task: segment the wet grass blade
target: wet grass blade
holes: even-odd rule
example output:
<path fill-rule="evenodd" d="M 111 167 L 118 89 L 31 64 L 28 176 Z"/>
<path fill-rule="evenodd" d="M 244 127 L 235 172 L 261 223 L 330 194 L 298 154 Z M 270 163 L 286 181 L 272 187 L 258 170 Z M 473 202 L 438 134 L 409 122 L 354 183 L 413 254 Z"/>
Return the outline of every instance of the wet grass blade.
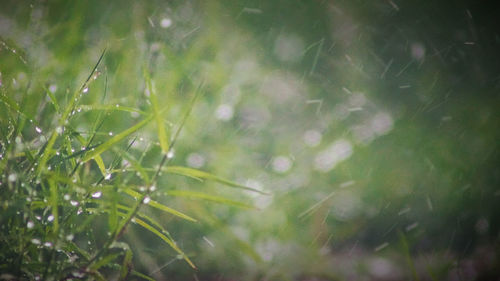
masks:
<path fill-rule="evenodd" d="M 133 275 L 146 280 L 152 281 L 156 281 L 156 280 L 146 275 L 141 273 L 134 270 L 132 270 L 131 273 Z"/>
<path fill-rule="evenodd" d="M 150 206 L 158 209 L 176 216 L 189 221 L 196 222 L 197 220 L 185 214 L 174 209 L 168 207 L 154 200 L 150 200 L 148 204 Z M 128 189 L 124 189 L 124 192 L 137 200 L 139 200 L 142 196 L 141 194 L 135 191 L 130 188 L 126 188 Z"/>
<path fill-rule="evenodd" d="M 58 190 L 57 185 L 54 181 L 54 180 L 51 179 L 47 182 L 49 183 L 50 195 L 49 203 L 51 207 L 53 219 L 53 231 L 56 235 L 58 233 L 59 227 L 58 205 Z"/>
<path fill-rule="evenodd" d="M 105 151 L 109 150 L 112 147 L 117 143 L 121 141 L 132 134 L 146 125 L 152 120 L 153 116 L 152 114 L 145 119 L 128 129 L 118 134 L 100 145 L 93 150 L 89 151 L 83 158 L 82 161 L 85 162 L 93 158 L 97 155 L 99 155 Z"/>
<path fill-rule="evenodd" d="M 180 190 L 173 190 L 166 193 L 168 194 L 166 195 L 183 197 L 200 199 L 210 201 L 221 204 L 247 209 L 256 209 L 254 206 L 241 202 L 228 199 L 224 197 L 209 194 L 200 192 Z"/>
<path fill-rule="evenodd" d="M 120 111 L 132 113 L 137 113 L 142 115 L 146 115 L 147 113 L 143 111 L 136 109 L 137 108 L 123 106 L 121 105 L 117 107 L 116 105 L 104 105 L 97 104 L 93 105 L 80 105 L 79 108 L 83 111 L 81 112 L 96 111 Z"/>
<path fill-rule="evenodd" d="M 148 224 L 144 221 L 138 218 L 135 218 L 134 221 L 137 224 L 143 227 L 157 236 L 161 239 L 166 243 L 180 255 L 181 255 L 184 260 L 194 269 L 196 269 L 196 267 L 186 254 L 170 239 L 163 234 L 155 228 Z"/>
<path fill-rule="evenodd" d="M 150 76 L 145 67 L 144 70 L 144 77 L 146 84 L 147 90 L 149 91 L 149 95 L 150 101 L 153 109 L 154 119 L 155 117 L 158 132 L 158 136 L 160 144 L 161 149 L 163 153 L 167 153 L 169 149 L 169 142 L 163 121 L 161 117 L 159 107 L 157 95 L 155 90 Z"/>
<path fill-rule="evenodd" d="M 122 255 L 122 253 L 113 253 L 102 258 L 91 266 L 90 267 L 91 270 L 95 270 L 96 271 L 103 266 L 104 266 L 110 263 L 114 260 Z"/>
<path fill-rule="evenodd" d="M 170 173 L 191 177 L 197 179 L 201 179 L 214 181 L 223 184 L 227 186 L 248 190 L 262 194 L 268 194 L 264 192 L 257 189 L 253 188 L 243 185 L 237 183 L 217 176 L 207 172 L 191 168 L 179 166 L 168 166 L 163 168 L 163 171 Z"/>
<path fill-rule="evenodd" d="M 132 260 L 133 254 L 131 250 L 129 249 L 127 250 L 126 250 L 122 265 L 120 271 L 120 276 L 118 280 L 126 280 L 129 275 L 131 271 L 132 265 Z"/>

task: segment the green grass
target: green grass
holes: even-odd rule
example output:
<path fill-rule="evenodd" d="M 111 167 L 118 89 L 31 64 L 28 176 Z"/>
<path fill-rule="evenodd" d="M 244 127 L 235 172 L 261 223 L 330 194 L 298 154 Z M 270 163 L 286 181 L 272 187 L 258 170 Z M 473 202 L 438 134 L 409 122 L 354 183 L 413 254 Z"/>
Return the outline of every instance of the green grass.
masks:
<path fill-rule="evenodd" d="M 3 121 L 11 125 L 3 127 L 1 171 L 4 180 L 2 192 L 4 215 L 21 211 L 23 215 L 3 216 L 9 228 L 1 237 L 2 245 L 13 245 L 1 251 L 2 271 L 27 279 L 39 278 L 56 280 L 88 276 L 103 281 L 117 273 L 123 281 L 133 276 L 148 279 L 147 275 L 134 271 L 131 265 L 133 253 L 125 242 L 118 242 L 132 223 L 145 229 L 163 241 L 191 267 L 196 268 L 194 262 L 185 254 L 162 224 L 145 213 L 147 208 L 154 208 L 189 223 L 198 222 L 193 217 L 153 199 L 160 192 L 176 197 L 194 198 L 245 209 L 253 208 L 251 205 L 218 195 L 184 190 L 166 190 L 158 180 L 175 174 L 201 180 L 211 180 L 228 186 L 259 192 L 259 191 L 200 170 L 179 166 L 170 166 L 170 154 L 183 127 L 188 120 L 196 99 L 203 91 L 202 84 L 196 89 L 184 114 L 178 115 L 177 128 L 169 137 L 164 125 L 165 109 L 160 110 L 157 99 L 148 70 L 144 69 L 146 89 L 150 93 L 151 103 L 150 108 L 119 107 L 122 111 L 142 113 L 142 118 L 122 131 L 106 137 L 96 136 L 105 118 L 102 113 L 117 109 L 109 104 L 82 104 L 82 99 L 91 83 L 99 83 L 94 78 L 105 56 L 103 52 L 85 82 L 64 102 L 60 102 L 48 88 L 43 88 L 54 110 L 44 114 L 44 118 L 55 120 L 51 128 L 36 129 L 36 134 L 25 134 L 26 127 L 33 127 L 22 112 L 27 96 L 21 97 L 18 102 L 10 98 L 9 89 L 2 87 L 1 100 L 6 117 Z M 150 124 L 152 120 L 156 120 L 157 136 L 161 150 L 159 162 L 152 167 L 148 167 L 129 151 L 142 129 Z M 72 121 L 78 108 L 87 111 L 98 111 L 92 115 L 94 121 L 91 132 L 85 136 L 77 132 Z M 85 238 L 89 231 L 96 231 L 104 235 L 99 244 L 92 248 L 86 247 Z M 108 221 L 106 229 L 94 230 L 94 223 L 104 218 Z M 32 147 L 34 141 L 39 141 L 38 148 Z M 106 85 L 102 101 L 109 90 Z M 153 142 L 149 149 L 153 149 L 157 145 Z M 123 166 L 123 158 L 130 164 Z M 78 237 L 78 243 L 73 242 Z"/>

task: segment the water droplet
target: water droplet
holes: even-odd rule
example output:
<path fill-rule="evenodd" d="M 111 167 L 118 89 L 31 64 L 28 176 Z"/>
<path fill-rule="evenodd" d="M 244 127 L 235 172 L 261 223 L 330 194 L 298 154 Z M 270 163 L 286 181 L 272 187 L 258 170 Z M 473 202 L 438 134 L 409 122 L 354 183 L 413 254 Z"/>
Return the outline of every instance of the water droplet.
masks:
<path fill-rule="evenodd" d="M 38 239 L 34 238 L 31 240 L 32 243 L 36 245 L 40 245 L 41 243 L 42 242 Z"/>
<path fill-rule="evenodd" d="M 156 190 L 156 186 L 155 185 L 151 185 L 153 186 L 150 186 L 149 190 L 152 192 L 154 192 Z"/>
<path fill-rule="evenodd" d="M 94 192 L 91 196 L 94 198 L 100 198 L 102 196 L 102 192 L 100 191 L 96 191 L 98 192 Z"/>
<path fill-rule="evenodd" d="M 8 176 L 8 180 L 9 182 L 13 182 L 16 181 L 17 177 L 17 174 L 13 174 L 15 173 L 11 174 Z"/>
<path fill-rule="evenodd" d="M 36 132 L 40 134 L 41 132 L 42 134 L 42 129 L 37 126 L 35 128 Z"/>
<path fill-rule="evenodd" d="M 52 83 L 49 87 L 49 91 L 52 93 L 55 93 L 57 90 L 57 85 L 53 84 Z"/>
<path fill-rule="evenodd" d="M 172 159 L 173 158 L 175 153 L 174 152 L 172 148 L 167 154 L 167 157 L 168 159 Z"/>
<path fill-rule="evenodd" d="M 221 105 L 217 107 L 215 114 L 216 118 L 223 121 L 228 121 L 233 117 L 234 111 L 232 106 L 227 104 L 221 104 Z"/>
<path fill-rule="evenodd" d="M 45 242 L 44 245 L 45 247 L 49 247 L 49 248 L 53 246 L 54 245 L 50 242 Z"/>
<path fill-rule="evenodd" d="M 54 220 L 54 214 L 53 216 L 52 214 L 48 216 L 47 219 L 50 223 L 51 222 Z"/>
<path fill-rule="evenodd" d="M 151 200 L 152 199 L 148 196 L 146 196 L 145 198 L 144 196 L 143 202 L 144 204 L 148 204 Z"/>
<path fill-rule="evenodd" d="M 161 27 L 163 28 L 167 28 L 171 26 L 172 24 L 172 20 L 169 18 L 163 18 L 160 23 Z"/>
<path fill-rule="evenodd" d="M 65 201 L 66 199 L 66 201 L 70 199 L 70 195 L 69 194 L 65 194 L 63 197 Z"/>
<path fill-rule="evenodd" d="M 279 156 L 275 158 L 274 159 L 272 163 L 273 170 L 279 173 L 284 173 L 288 171 L 291 167 L 292 166 L 292 162 L 289 157 L 283 156 Z"/>
<path fill-rule="evenodd" d="M 34 222 L 32 221 L 28 221 L 27 223 L 27 227 L 28 229 L 32 229 L 34 226 Z"/>
<path fill-rule="evenodd" d="M 107 134 L 109 134 L 109 136 L 113 136 L 113 133 L 111 131 Z"/>
<path fill-rule="evenodd" d="M 74 239 L 74 235 L 73 234 L 69 234 L 66 236 L 66 240 L 71 241 Z"/>
<path fill-rule="evenodd" d="M 107 180 L 111 179 L 112 175 L 113 174 L 109 173 L 105 175 L 105 180 Z"/>
<path fill-rule="evenodd" d="M 60 134 L 64 131 L 63 130 L 61 126 L 57 126 L 59 127 L 56 127 L 56 133 Z"/>
<path fill-rule="evenodd" d="M 87 93 L 89 89 L 87 88 L 89 87 L 85 87 L 82 92 L 85 93 Z"/>
<path fill-rule="evenodd" d="M 71 200 L 70 203 L 72 206 L 78 206 L 79 204 L 79 202 L 74 200 Z"/>

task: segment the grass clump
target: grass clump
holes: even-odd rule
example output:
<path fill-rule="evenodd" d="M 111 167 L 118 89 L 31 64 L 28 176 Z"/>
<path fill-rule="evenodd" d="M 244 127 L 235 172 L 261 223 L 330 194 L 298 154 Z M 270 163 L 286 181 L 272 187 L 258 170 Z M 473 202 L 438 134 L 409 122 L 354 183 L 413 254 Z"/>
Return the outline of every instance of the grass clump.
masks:
<path fill-rule="evenodd" d="M 141 107 L 129 107 L 107 103 L 108 79 L 103 61 L 106 52 L 103 51 L 84 83 L 70 94 L 56 95 L 56 91 L 47 84 L 41 87 L 46 97 L 37 100 L 33 100 L 32 88 L 38 86 L 28 85 L 25 92 L 15 91 L 12 85 L 7 84 L 0 86 L 1 136 L 0 144 L 1 202 L 0 269 L 5 279 L 54 280 L 81 278 L 104 280 L 111 278 L 125 280 L 133 276 L 144 279 L 153 278 L 134 270 L 132 249 L 123 238 L 131 224 L 141 227 L 167 244 L 176 255 L 194 269 L 195 264 L 176 242 L 163 223 L 148 213 L 148 209 L 155 209 L 171 217 L 191 223 L 198 221 L 186 210 L 178 210 L 168 206 L 156 198 L 159 191 L 166 196 L 192 198 L 251 210 L 251 205 L 214 194 L 184 190 L 166 190 L 158 180 L 176 174 L 202 181 L 210 180 L 232 187 L 258 191 L 198 169 L 170 165 L 173 155 L 173 148 L 197 98 L 203 91 L 203 82 L 194 83 L 189 76 L 184 77 L 184 90 L 191 100 L 184 113 L 171 123 L 165 120 L 165 113 L 169 107 L 161 104 L 149 69 L 144 67 L 144 90 L 150 99 Z M 132 114 L 135 120 L 119 132 L 104 132 L 103 127 L 112 114 Z M 100 101 L 86 104 L 89 88 L 100 83 L 102 91 Z M 148 126 L 156 126 L 156 141 L 144 141 L 141 132 Z M 89 121 L 90 129 L 82 131 L 78 126 L 82 124 L 81 113 Z M 33 101 L 38 103 L 37 115 L 31 116 L 27 108 L 33 106 Z M 146 144 L 140 149 L 134 149 L 139 141 Z M 34 75 L 27 80 L 39 83 Z M 125 125 L 126 120 L 117 124 L 118 128 Z M 100 92 L 97 85 L 95 92 Z"/>

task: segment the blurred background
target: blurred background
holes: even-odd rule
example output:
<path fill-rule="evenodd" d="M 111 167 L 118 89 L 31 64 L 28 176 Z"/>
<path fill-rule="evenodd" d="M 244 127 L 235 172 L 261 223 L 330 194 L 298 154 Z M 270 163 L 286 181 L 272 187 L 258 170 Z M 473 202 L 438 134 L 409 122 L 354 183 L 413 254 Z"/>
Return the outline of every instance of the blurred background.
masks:
<path fill-rule="evenodd" d="M 259 1 L 0 1 L 0 87 L 8 87 L 14 99 L 30 85 L 31 100 L 24 105 L 43 130 L 53 127 L 53 120 L 42 118 L 40 104 L 47 103 L 47 90 L 62 100 L 85 80 L 103 50 L 107 49 L 98 77 L 91 85 L 81 104 L 101 104 L 106 87 L 105 104 L 147 109 L 149 95 L 144 89 L 143 68 L 149 69 L 168 120 L 175 128 L 190 103 L 194 86 L 203 83 L 203 94 L 195 105 L 176 145 L 172 163 L 201 169 L 270 193 L 266 195 L 242 192 L 213 183 L 172 176 L 160 177 L 159 190 L 180 189 L 209 192 L 253 204 L 258 210 L 248 210 L 201 201 L 160 196 L 156 199 L 200 220 L 192 224 L 149 209 L 150 215 L 157 217 L 199 268 L 193 271 L 171 248 L 146 230 L 131 226 L 124 238 L 133 246 L 136 269 L 162 280 L 495 280 L 499 277 L 500 169 L 499 163 L 500 119 L 500 37 L 496 20 L 500 11 L 492 1 L 310 1 L 288 0 Z M 160 152 L 155 127 L 147 128 L 131 149 L 139 154 L 145 151 L 144 165 L 156 165 Z M 102 137 L 129 128 L 140 116 L 131 112 L 112 111 L 101 128 Z M 90 112 L 83 110 L 76 115 L 73 125 L 82 135 L 89 131 L 94 120 Z"/>

